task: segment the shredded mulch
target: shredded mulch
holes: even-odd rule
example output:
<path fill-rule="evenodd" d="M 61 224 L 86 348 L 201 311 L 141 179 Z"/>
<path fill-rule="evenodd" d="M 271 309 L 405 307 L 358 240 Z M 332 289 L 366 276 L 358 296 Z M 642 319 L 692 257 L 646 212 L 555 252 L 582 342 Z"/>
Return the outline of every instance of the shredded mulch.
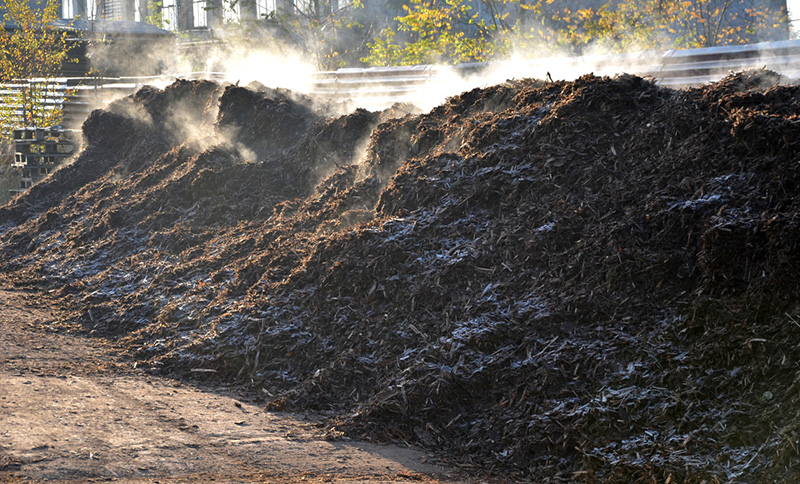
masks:
<path fill-rule="evenodd" d="M 265 397 L 267 409 L 312 409 L 328 413 L 331 432 L 413 443 L 440 450 L 461 465 L 540 482 L 623 483 L 794 482 L 800 480 L 800 163 L 800 87 L 769 71 L 751 71 L 695 89 L 676 92 L 635 76 L 583 77 L 573 82 L 516 81 L 463 93 L 425 115 L 401 104 L 383 112 L 356 111 L 337 116 L 334 107 L 285 91 L 180 81 L 162 91 L 148 88 L 91 115 L 84 125 L 85 148 L 73 163 L 0 209 L 0 267 L 9 282 L 45 288 L 73 313 L 68 323 L 117 339 L 118 345 L 158 371 L 217 378 L 248 386 Z"/>

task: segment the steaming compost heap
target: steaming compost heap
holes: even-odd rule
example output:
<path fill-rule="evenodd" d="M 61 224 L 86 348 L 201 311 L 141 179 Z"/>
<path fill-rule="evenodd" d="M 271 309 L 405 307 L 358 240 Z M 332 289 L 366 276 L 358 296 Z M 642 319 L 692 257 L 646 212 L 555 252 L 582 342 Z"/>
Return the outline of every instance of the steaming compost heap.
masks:
<path fill-rule="evenodd" d="M 84 329 L 119 338 L 117 343 L 156 370 L 202 375 L 242 382 L 265 396 L 269 409 L 316 409 L 330 414 L 331 434 L 344 432 L 438 447 L 460 463 L 551 482 L 763 482 L 800 480 L 800 293 L 800 216 L 800 90 L 769 72 L 747 72 L 698 89 L 676 92 L 635 76 L 581 78 L 573 82 L 514 81 L 465 93 L 426 114 L 411 114 L 404 105 L 379 113 L 358 110 L 343 116 L 291 92 L 180 80 L 163 91 L 149 88 L 92 114 L 83 127 L 86 146 L 75 162 L 0 209 L 0 259 L 5 277 L 18 284 L 42 286 L 69 308 Z"/>

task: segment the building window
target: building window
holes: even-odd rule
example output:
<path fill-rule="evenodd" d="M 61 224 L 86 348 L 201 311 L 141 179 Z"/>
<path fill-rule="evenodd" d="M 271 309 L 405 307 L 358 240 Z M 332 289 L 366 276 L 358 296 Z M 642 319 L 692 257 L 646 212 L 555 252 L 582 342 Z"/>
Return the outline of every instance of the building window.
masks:
<path fill-rule="evenodd" d="M 223 0 L 223 15 L 226 23 L 238 23 L 240 19 L 240 0 Z"/>
<path fill-rule="evenodd" d="M 307 14 L 313 14 L 314 12 L 313 4 L 313 0 L 295 0 L 294 4 L 297 10 L 302 13 Z"/>
<path fill-rule="evenodd" d="M 62 0 L 62 13 L 61 15 L 62 19 L 75 19 L 74 4 L 74 0 Z"/>
<path fill-rule="evenodd" d="M 87 20 L 98 20 L 98 9 L 97 0 L 86 0 L 80 1 L 78 1 L 77 15 Z"/>
<path fill-rule="evenodd" d="M 122 20 L 122 4 L 117 0 L 102 0 L 101 10 L 100 14 L 103 19 L 110 20 Z"/>
<path fill-rule="evenodd" d="M 193 0 L 192 4 L 193 12 L 193 27 L 197 28 L 208 27 L 207 4 L 206 0 Z"/>
<path fill-rule="evenodd" d="M 163 28 L 167 30 L 176 31 L 178 27 L 177 16 L 177 9 L 176 0 L 162 0 L 162 14 Z"/>
<path fill-rule="evenodd" d="M 276 0 L 256 0 L 256 13 L 258 19 L 263 19 L 269 16 L 274 13 L 277 9 L 276 4 Z"/>
<path fill-rule="evenodd" d="M 79 18 L 89 20 L 97 20 L 97 5 L 96 0 L 63 0 L 61 7 L 62 19 L 74 19 Z"/>
<path fill-rule="evenodd" d="M 134 0 L 134 21 L 137 22 L 142 22 L 141 10 L 141 0 Z"/>

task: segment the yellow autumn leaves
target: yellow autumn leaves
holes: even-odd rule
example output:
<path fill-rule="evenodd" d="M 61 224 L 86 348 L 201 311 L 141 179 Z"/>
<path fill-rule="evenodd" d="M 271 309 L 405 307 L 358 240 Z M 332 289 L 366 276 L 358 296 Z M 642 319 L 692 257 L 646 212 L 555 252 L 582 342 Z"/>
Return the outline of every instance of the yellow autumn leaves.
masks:
<path fill-rule="evenodd" d="M 15 88 L 3 90 L 0 109 L 0 123 L 3 127 L 2 131 L 7 135 L 10 127 L 29 126 L 50 126 L 59 122 L 62 114 L 59 106 L 55 103 L 48 103 L 46 98 L 54 96 L 52 79 L 57 76 L 62 65 L 68 58 L 69 45 L 66 30 L 59 30 L 53 23 L 60 18 L 60 2 L 56 0 L 40 0 L 43 2 L 33 6 L 24 0 L 5 0 L 5 22 L 13 22 L 14 29 L 5 31 L 0 37 L 0 82 Z"/>
<path fill-rule="evenodd" d="M 766 7 L 756 8 L 747 0 L 621 0 L 594 8 L 588 8 L 585 1 L 575 0 L 412 0 L 405 8 L 405 14 L 396 18 L 396 28 L 385 29 L 370 45 L 370 55 L 361 60 L 372 65 L 404 65 L 424 63 L 484 61 L 511 53 L 530 52 L 545 54 L 560 52 L 580 53 L 590 49 L 611 52 L 658 49 L 703 47 L 738 44 L 778 38 L 786 31 L 786 10 L 773 11 Z"/>

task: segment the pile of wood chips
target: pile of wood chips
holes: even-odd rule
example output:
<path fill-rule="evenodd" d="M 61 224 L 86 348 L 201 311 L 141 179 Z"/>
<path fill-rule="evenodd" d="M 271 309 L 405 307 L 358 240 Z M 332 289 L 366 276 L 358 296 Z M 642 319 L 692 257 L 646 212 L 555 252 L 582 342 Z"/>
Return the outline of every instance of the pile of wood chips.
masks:
<path fill-rule="evenodd" d="M 93 114 L 84 125 L 85 148 L 74 163 L 0 209 L 0 266 L 8 282 L 47 288 L 74 316 L 63 324 L 119 338 L 119 345 L 154 370 L 247 385 L 264 398 L 267 408 L 327 411 L 332 431 L 437 448 L 462 465 L 542 482 L 791 482 L 800 480 L 800 218 L 800 87 L 768 71 L 738 73 L 701 88 L 675 92 L 633 75 L 606 79 L 587 75 L 573 82 L 516 81 L 463 93 L 425 115 L 401 104 L 378 114 L 360 110 L 336 116 L 336 107 L 285 91 L 180 81 L 162 91 L 149 88 Z"/>

